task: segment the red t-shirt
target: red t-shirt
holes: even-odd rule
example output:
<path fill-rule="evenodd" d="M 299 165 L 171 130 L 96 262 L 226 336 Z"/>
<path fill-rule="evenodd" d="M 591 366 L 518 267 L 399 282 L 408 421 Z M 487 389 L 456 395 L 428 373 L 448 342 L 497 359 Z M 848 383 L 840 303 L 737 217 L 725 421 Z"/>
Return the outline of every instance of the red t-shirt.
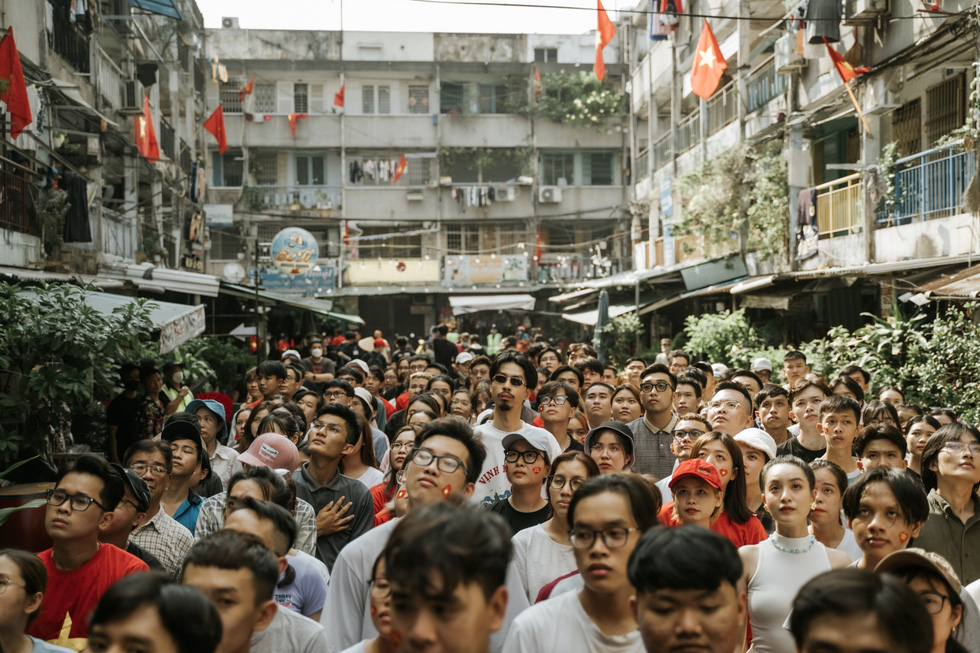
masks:
<path fill-rule="evenodd" d="M 28 626 L 27 634 L 43 640 L 53 640 L 58 638 L 67 615 L 71 616 L 72 625 L 69 636 L 73 638 L 87 638 L 89 616 L 104 592 L 117 580 L 128 574 L 150 570 L 146 563 L 134 556 L 110 544 L 102 543 L 96 555 L 83 565 L 73 570 L 60 570 L 55 567 L 52 558 L 53 548 L 37 554 L 46 567 L 48 578 L 47 587 L 39 616 Z"/>
<path fill-rule="evenodd" d="M 377 513 L 384 509 L 386 504 L 393 498 L 393 491 L 390 493 L 386 491 L 387 487 L 387 482 L 382 482 L 370 488 L 373 501 L 374 513 Z"/>
<path fill-rule="evenodd" d="M 409 402 L 409 395 L 407 390 L 399 395 L 396 399 L 395 407 L 396 411 L 404 410 L 407 406 Z"/>
<path fill-rule="evenodd" d="M 392 415 L 396 412 L 395 408 L 389 401 L 382 398 L 383 406 L 385 411 L 386 419 L 390 419 Z"/>
<path fill-rule="evenodd" d="M 737 524 L 730 519 L 727 513 L 722 512 L 720 516 L 711 524 L 710 529 L 728 538 L 737 547 L 759 543 L 768 537 L 760 521 L 754 515 L 746 522 L 742 524 Z M 673 518 L 673 502 L 668 502 L 659 510 L 658 517 L 664 525 L 670 527 L 679 526 L 681 522 Z"/>

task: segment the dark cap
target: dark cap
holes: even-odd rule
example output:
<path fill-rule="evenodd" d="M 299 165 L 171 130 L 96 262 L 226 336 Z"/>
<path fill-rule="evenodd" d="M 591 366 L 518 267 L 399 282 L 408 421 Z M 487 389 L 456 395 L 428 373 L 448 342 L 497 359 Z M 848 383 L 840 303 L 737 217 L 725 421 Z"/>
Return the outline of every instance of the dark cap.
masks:
<path fill-rule="evenodd" d="M 183 363 L 176 361 L 170 360 L 165 362 L 164 363 L 162 368 L 164 376 L 170 373 L 169 372 L 175 368 L 179 368 L 183 369 Z"/>
<path fill-rule="evenodd" d="M 618 434 L 623 442 L 628 444 L 629 450 L 628 455 L 632 456 L 635 448 L 633 435 L 628 426 L 622 422 L 611 420 L 600 425 L 589 431 L 585 438 L 584 443 L 585 452 L 589 454 L 594 440 L 605 431 L 610 430 Z"/>
<path fill-rule="evenodd" d="M 128 487 L 131 489 L 136 499 L 137 512 L 147 512 L 151 501 L 151 495 L 148 487 L 144 480 L 136 474 L 133 470 L 125 468 L 118 464 L 113 463 L 112 465 L 115 470 L 120 473 Z"/>
<path fill-rule="evenodd" d="M 200 433 L 199 427 L 192 422 L 180 420 L 177 421 L 171 420 L 163 428 L 161 434 L 161 439 L 170 443 L 181 440 L 191 440 L 197 444 L 199 451 L 203 451 L 203 442 Z"/>

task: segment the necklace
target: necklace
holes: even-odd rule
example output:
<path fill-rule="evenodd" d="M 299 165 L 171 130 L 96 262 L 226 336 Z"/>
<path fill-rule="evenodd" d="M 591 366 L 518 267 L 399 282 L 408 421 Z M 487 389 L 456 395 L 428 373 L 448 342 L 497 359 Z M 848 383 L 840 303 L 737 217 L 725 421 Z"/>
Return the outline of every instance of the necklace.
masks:
<path fill-rule="evenodd" d="M 773 533 L 769 538 L 770 541 L 777 550 L 787 553 L 794 554 L 800 554 L 805 553 L 811 550 L 816 542 L 816 538 L 814 535 L 810 535 L 806 538 L 809 542 L 805 547 L 797 548 L 790 548 L 783 546 L 778 543 L 776 533 Z"/>

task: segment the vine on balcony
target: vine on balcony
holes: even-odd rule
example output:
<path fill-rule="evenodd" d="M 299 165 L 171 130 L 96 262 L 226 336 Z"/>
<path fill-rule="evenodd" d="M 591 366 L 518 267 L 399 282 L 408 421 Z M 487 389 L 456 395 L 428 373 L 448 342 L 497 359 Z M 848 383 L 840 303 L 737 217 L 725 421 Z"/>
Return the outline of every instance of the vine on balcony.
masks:
<path fill-rule="evenodd" d="M 533 151 L 531 147 L 524 146 L 513 148 L 468 147 L 441 148 L 439 152 L 439 164 L 442 174 L 447 174 L 454 170 L 469 171 L 479 171 L 502 165 L 512 165 L 520 169 L 521 174 L 529 174 L 531 170 L 531 159 Z"/>
<path fill-rule="evenodd" d="M 604 88 L 592 73 L 582 72 L 568 74 L 562 71 L 545 76 L 542 80 L 542 93 L 537 103 L 528 106 L 528 113 L 537 114 L 553 122 L 581 126 L 603 127 L 613 120 L 618 120 L 626 109 L 626 95 Z"/>

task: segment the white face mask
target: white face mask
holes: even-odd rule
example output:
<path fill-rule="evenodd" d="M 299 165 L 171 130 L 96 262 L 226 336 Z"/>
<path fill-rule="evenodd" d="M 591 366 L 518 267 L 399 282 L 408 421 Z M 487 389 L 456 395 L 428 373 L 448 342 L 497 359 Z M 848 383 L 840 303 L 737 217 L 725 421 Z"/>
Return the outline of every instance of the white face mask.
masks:
<path fill-rule="evenodd" d="M 173 380 L 175 384 L 182 384 L 184 379 L 184 374 L 182 371 L 178 371 L 173 374 Z"/>
<path fill-rule="evenodd" d="M 322 349 L 316 348 L 318 349 L 313 349 L 311 350 L 311 354 L 313 358 L 317 358 L 321 357 L 322 353 Z"/>

